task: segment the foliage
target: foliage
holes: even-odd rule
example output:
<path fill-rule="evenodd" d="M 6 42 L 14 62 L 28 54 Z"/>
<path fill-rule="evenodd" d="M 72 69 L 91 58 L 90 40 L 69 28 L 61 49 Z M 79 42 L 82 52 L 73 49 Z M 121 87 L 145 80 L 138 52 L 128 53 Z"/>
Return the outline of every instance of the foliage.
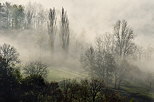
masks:
<path fill-rule="evenodd" d="M 51 9 L 50 8 L 49 15 L 49 21 L 48 28 L 48 32 L 50 39 L 52 51 L 54 48 L 55 41 L 56 31 L 56 15 L 55 8 Z"/>
<path fill-rule="evenodd" d="M 6 64 L 10 66 L 13 66 L 17 63 L 19 63 L 19 57 L 18 59 L 19 54 L 14 47 L 8 44 L 2 44 L 4 45 L 0 46 L 0 56 L 4 61 L 5 59 Z"/>
<path fill-rule="evenodd" d="M 60 31 L 60 35 L 61 43 L 63 50 L 67 52 L 69 47 L 70 39 L 70 33 L 69 29 L 70 31 L 69 26 L 69 20 L 67 14 L 67 12 L 63 9 L 65 8 L 62 8 L 61 19 L 61 23 L 60 28 L 61 26 Z"/>
<path fill-rule="evenodd" d="M 42 63 L 41 61 L 34 61 L 32 62 L 31 62 L 25 66 L 23 70 L 24 70 L 24 74 L 29 75 L 27 76 L 34 75 L 39 75 L 43 77 L 47 77 L 47 65 Z"/>

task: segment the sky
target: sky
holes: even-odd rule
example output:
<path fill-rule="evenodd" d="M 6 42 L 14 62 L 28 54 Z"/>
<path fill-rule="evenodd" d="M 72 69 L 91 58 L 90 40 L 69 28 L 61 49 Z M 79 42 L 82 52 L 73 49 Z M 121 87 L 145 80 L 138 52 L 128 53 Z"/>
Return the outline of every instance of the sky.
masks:
<path fill-rule="evenodd" d="M 33 2 L 42 4 L 46 9 L 55 7 L 57 10 L 61 10 L 63 6 L 67 11 L 70 21 L 70 23 L 72 31 L 78 35 L 86 36 L 87 40 L 93 40 L 96 35 L 103 34 L 106 32 L 112 32 L 113 25 L 114 25 L 117 20 L 122 20 L 124 19 L 128 21 L 128 25 L 133 29 L 136 36 L 137 36 L 136 40 L 139 44 L 143 45 L 144 44 L 152 45 L 154 41 L 154 11 L 153 13 L 154 7 L 154 0 L 8 0 L 7 1 L 19 4 L 23 4 L 25 5 L 29 3 L 29 2 Z M 0 0 L 0 2 L 5 2 L 6 0 Z"/>

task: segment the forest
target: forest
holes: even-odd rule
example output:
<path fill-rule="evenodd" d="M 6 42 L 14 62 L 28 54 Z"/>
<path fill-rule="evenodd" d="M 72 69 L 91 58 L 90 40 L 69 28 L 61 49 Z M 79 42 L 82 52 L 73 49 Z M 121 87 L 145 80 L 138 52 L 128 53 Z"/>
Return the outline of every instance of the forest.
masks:
<path fill-rule="evenodd" d="M 2 2 L 0 5 L 0 102 L 154 102 L 154 71 L 145 71 L 147 64 L 153 61 L 154 55 L 154 48 L 151 46 L 140 46 L 135 41 L 137 35 L 127 20 L 119 20 L 115 21 L 111 32 L 104 33 L 95 37 L 93 42 L 89 42 L 82 36 L 77 37 L 73 31 L 74 28 L 71 25 L 71 21 L 69 18 L 67 10 L 63 6 L 60 10 L 55 8 L 45 9 L 39 4 L 34 4 L 30 3 L 25 6 L 25 5 L 14 4 L 9 2 Z M 149 64 L 150 68 L 154 67 Z"/>

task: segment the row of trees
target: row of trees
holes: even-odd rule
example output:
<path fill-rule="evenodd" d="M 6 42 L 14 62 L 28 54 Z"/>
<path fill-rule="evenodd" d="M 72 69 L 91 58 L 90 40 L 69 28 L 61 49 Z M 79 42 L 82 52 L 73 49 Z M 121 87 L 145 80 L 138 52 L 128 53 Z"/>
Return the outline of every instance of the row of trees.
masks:
<path fill-rule="evenodd" d="M 0 29 L 4 29 L 8 30 L 13 29 L 29 29 L 33 28 L 36 29 L 36 28 L 38 29 L 41 24 L 41 26 L 42 28 L 45 22 L 45 11 L 42 10 L 38 11 L 33 8 L 31 4 L 29 4 L 29 8 L 27 7 L 26 9 L 25 7 L 21 5 L 13 4 L 7 2 L 5 3 L 0 3 L 0 19 L 2 23 L 1 24 Z"/>
<path fill-rule="evenodd" d="M 48 33 L 50 42 L 51 49 L 54 50 L 55 44 L 55 40 L 59 37 L 58 41 L 59 40 L 61 48 L 66 52 L 68 52 L 69 45 L 70 39 L 70 37 L 69 22 L 68 17 L 66 12 L 63 7 L 61 13 L 61 18 L 58 30 L 57 23 L 56 12 L 55 8 L 48 10 L 50 11 L 46 11 L 42 8 L 41 10 L 41 5 L 37 5 L 39 6 L 36 8 L 32 7 L 35 6 L 30 3 L 29 4 L 27 7 L 20 5 L 12 4 L 7 2 L 3 4 L 0 3 L 0 19 L 1 23 L 0 25 L 0 29 L 6 30 L 15 29 L 15 30 L 20 29 L 24 30 L 25 29 L 36 29 L 40 31 L 41 30 L 46 30 L 46 28 L 48 29 Z M 39 8 L 39 10 L 36 9 Z"/>
<path fill-rule="evenodd" d="M 60 34 L 59 38 L 60 36 L 60 41 L 59 41 L 63 50 L 66 52 L 68 52 L 70 40 L 70 34 L 69 21 L 67 16 L 67 12 L 63 9 L 65 8 L 62 8 L 61 17 L 60 25 L 60 29 L 59 34 Z M 48 32 L 48 33 L 50 37 L 51 46 L 52 50 L 54 50 L 56 37 L 58 31 L 57 30 L 56 16 L 56 12 L 54 7 L 53 9 L 50 9 L 49 16 Z"/>
<path fill-rule="evenodd" d="M 6 2 L 5 4 L 1 4 L 0 2 L 0 19 L 2 23 L 1 24 L 1 30 L 2 28 L 5 29 L 17 29 L 21 28 L 21 30 L 24 26 L 24 17 L 25 19 L 24 7 L 21 5 L 11 5 L 10 3 Z"/>
<path fill-rule="evenodd" d="M 77 81 L 75 80 L 65 80 L 58 82 L 50 82 L 46 81 L 47 70 L 47 66 L 41 62 L 32 62 L 25 66 L 23 66 L 23 74 L 19 71 L 18 64 L 20 63 L 19 58 L 19 54 L 14 47 L 11 46 L 7 44 L 3 44 L 5 45 L 0 46 L 0 94 L 0 101 L 3 102 L 11 102 L 9 101 L 18 102 L 103 102 L 123 102 L 123 101 L 127 102 L 126 100 L 127 98 L 122 96 L 117 92 L 111 89 L 107 88 L 103 80 L 96 79 L 86 80 Z"/>

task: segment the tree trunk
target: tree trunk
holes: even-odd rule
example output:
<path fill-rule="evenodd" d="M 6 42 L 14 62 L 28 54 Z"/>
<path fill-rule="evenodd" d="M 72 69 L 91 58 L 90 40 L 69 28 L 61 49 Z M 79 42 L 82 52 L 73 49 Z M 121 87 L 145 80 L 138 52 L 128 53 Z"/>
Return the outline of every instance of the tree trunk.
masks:
<path fill-rule="evenodd" d="M 118 89 L 120 89 L 121 84 L 121 80 L 119 80 L 118 85 Z"/>

